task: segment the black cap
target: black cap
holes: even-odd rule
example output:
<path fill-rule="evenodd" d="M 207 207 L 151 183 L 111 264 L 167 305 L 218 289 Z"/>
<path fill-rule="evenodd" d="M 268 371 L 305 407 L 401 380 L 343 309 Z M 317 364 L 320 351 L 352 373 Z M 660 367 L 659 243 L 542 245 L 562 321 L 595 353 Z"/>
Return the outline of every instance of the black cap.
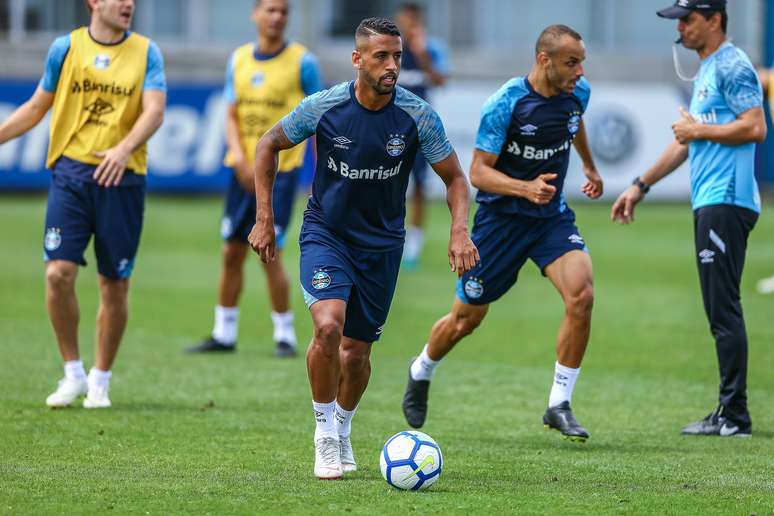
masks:
<path fill-rule="evenodd" d="M 673 6 L 658 11 L 657 15 L 663 18 L 674 19 L 682 18 L 690 14 L 690 12 L 695 10 L 704 11 L 717 11 L 726 9 L 726 0 L 677 0 Z"/>

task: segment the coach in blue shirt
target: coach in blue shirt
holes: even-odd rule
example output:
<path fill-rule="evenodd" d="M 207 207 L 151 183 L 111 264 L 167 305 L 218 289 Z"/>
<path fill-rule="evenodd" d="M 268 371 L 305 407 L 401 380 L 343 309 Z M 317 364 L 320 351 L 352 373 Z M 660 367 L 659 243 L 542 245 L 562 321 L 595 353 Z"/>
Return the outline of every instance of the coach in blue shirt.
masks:
<path fill-rule="evenodd" d="M 754 175 L 755 144 L 764 141 L 767 131 L 762 103 L 762 89 L 755 70 L 746 54 L 726 38 L 726 0 L 678 0 L 675 5 L 657 12 L 660 17 L 678 20 L 679 43 L 697 52 L 702 61 L 694 82 L 690 111 L 681 110 L 681 118 L 672 125 L 675 138 L 655 164 L 618 198 L 612 209 L 612 219 L 625 224 L 633 222 L 634 208 L 644 197 L 650 187 L 689 159 L 697 261 L 705 309 L 716 344 L 720 373 L 719 406 L 704 419 L 684 427 L 681 433 L 692 435 L 751 436 L 752 426 L 747 407 L 746 387 L 748 344 L 740 297 L 740 285 L 748 237 L 756 222 L 761 208 L 760 197 Z"/>

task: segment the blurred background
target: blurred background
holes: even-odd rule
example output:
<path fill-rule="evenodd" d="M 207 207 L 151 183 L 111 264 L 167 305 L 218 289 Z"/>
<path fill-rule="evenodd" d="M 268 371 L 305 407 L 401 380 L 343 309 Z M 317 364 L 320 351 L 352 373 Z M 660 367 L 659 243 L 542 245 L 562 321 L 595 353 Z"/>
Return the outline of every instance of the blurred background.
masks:
<path fill-rule="evenodd" d="M 444 41 L 450 52 L 451 77 L 446 86 L 435 90 L 431 98 L 466 169 L 469 164 L 481 103 L 510 76 L 527 74 L 533 59 L 534 41 L 541 30 L 551 23 L 565 23 L 582 33 L 587 46 L 587 75 L 592 85 L 592 98 L 586 120 L 598 165 L 607 182 L 607 197 L 619 194 L 635 174 L 641 173 L 671 139 L 670 125 L 678 116 L 678 107 L 689 103 L 691 84 L 678 80 L 673 68 L 671 45 L 676 36 L 676 22 L 659 19 L 654 11 L 672 2 L 647 0 L 427 0 L 419 3 L 424 7 L 429 35 Z M 224 189 L 230 172 L 220 165 L 224 151 L 222 86 L 227 56 L 238 45 L 255 39 L 255 28 L 249 19 L 254 0 L 138 0 L 133 29 L 154 39 L 162 49 L 170 82 L 169 107 L 164 125 L 151 142 L 149 189 L 158 192 L 216 192 Z M 31 95 L 42 72 L 46 51 L 53 38 L 87 22 L 82 0 L 0 0 L 0 120 Z M 353 30 L 362 18 L 376 15 L 393 16 L 399 0 L 293 0 L 288 35 L 309 47 L 318 56 L 327 85 L 353 78 L 350 60 Z M 45 123 L 24 137 L 0 147 L 0 190 L 34 190 L 46 188 L 49 179 L 43 168 L 48 128 Z M 774 7 L 761 0 L 729 0 L 729 35 L 758 66 L 771 63 L 774 53 Z M 687 199 L 690 190 L 685 168 L 654 188 L 654 198 Z M 774 166 L 767 166 L 774 148 L 770 142 L 760 147 L 758 176 L 762 185 L 774 185 Z M 574 160 L 568 179 L 568 195 L 577 194 L 581 179 L 578 160 Z M 694 53 L 680 52 L 685 69 L 697 69 L 698 60 Z M 438 181 L 433 189 L 438 195 L 444 190 Z"/>

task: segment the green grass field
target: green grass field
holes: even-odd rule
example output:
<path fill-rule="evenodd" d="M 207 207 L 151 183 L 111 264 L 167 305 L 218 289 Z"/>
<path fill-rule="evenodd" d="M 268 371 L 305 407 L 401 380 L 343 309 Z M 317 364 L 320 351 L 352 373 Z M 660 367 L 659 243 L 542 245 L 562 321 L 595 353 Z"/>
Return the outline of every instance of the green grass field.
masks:
<path fill-rule="evenodd" d="M 402 273 L 385 334 L 373 351 L 373 378 L 354 421 L 353 442 L 361 470 L 342 482 L 319 482 L 312 475 L 314 425 L 304 360 L 278 361 L 272 357 L 271 324 L 260 269 L 250 261 L 238 353 L 232 356 L 184 356 L 180 349 L 211 331 L 220 246 L 218 235 L 221 200 L 210 198 L 175 199 L 151 197 L 147 206 L 145 231 L 133 280 L 130 323 L 111 383 L 112 410 L 90 412 L 79 408 L 51 411 L 43 403 L 63 372 L 45 310 L 42 248 L 44 197 L 1 197 L 0 216 L 3 226 L 0 250 L 0 331 L 3 357 L 0 366 L 0 514 L 101 513 L 165 514 L 174 513 L 479 513 L 774 514 L 774 374 L 774 298 L 755 293 L 755 280 L 774 273 L 774 218 L 767 211 L 752 234 L 743 286 L 743 297 L 751 343 L 749 392 L 754 428 L 753 439 L 682 438 L 681 425 L 704 416 L 714 407 L 718 382 L 714 347 L 703 313 L 694 261 L 691 212 L 688 206 L 645 204 L 632 228 L 610 224 L 607 204 L 577 206 L 579 225 L 594 255 L 596 298 L 592 339 L 572 404 L 593 437 L 584 445 L 568 443 L 543 429 L 541 421 L 553 372 L 555 334 L 563 308 L 551 285 L 528 263 L 516 288 L 492 307 L 486 322 L 439 367 L 431 395 L 431 412 L 425 430 L 439 442 L 446 461 L 441 480 L 427 493 L 396 492 L 382 480 L 377 457 L 385 438 L 406 427 L 400 408 L 408 358 L 419 351 L 433 322 L 450 307 L 455 281 L 445 262 L 448 216 L 443 205 L 433 206 L 425 260 L 419 271 Z M 81 271 L 78 287 L 82 311 L 81 334 L 84 362 L 92 366 L 96 301 L 96 270 L 93 264 Z M 311 325 L 298 288 L 293 291 L 299 338 L 307 342 Z M 298 248 L 294 243 L 285 257 L 296 283 Z"/>

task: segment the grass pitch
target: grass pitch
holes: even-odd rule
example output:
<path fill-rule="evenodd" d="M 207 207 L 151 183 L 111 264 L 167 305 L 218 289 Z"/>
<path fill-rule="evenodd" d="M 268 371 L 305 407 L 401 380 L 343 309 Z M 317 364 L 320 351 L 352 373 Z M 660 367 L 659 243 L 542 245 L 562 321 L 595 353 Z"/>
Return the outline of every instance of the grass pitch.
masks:
<path fill-rule="evenodd" d="M 401 493 L 389 487 L 379 474 L 378 455 L 385 438 L 406 427 L 400 408 L 408 358 L 419 351 L 433 322 L 448 310 L 454 295 L 454 279 L 446 264 L 447 214 L 443 205 L 433 206 L 424 262 L 418 271 L 402 273 L 385 334 L 373 351 L 373 378 L 353 424 L 353 444 L 361 471 L 338 483 L 313 479 L 312 416 L 304 360 L 280 361 L 272 358 L 271 323 L 259 267 L 251 260 L 243 299 L 239 352 L 233 356 L 183 356 L 182 348 L 210 332 L 219 264 L 221 199 L 149 198 L 144 235 L 132 284 L 130 324 L 111 381 L 112 410 L 48 410 L 43 402 L 63 373 L 44 306 L 41 252 L 45 198 L 0 198 L 3 243 L 0 247 L 0 333 L 3 345 L 0 366 L 0 513 L 164 513 L 518 513 L 761 514 L 774 512 L 774 374 L 774 299 L 754 292 L 755 280 L 774 273 L 774 220 L 767 210 L 752 235 L 742 291 L 751 345 L 749 381 L 753 439 L 683 438 L 677 434 L 684 423 L 705 416 L 715 405 L 718 378 L 714 348 L 703 313 L 695 265 L 690 208 L 683 205 L 643 204 L 633 228 L 610 224 L 607 204 L 577 206 L 578 224 L 591 249 L 595 268 L 596 302 L 592 338 L 573 401 L 575 412 L 593 436 L 585 445 L 571 444 L 542 429 L 541 419 L 552 377 L 555 336 L 562 313 L 560 298 L 532 264 L 527 264 L 516 287 L 493 307 L 481 328 L 461 344 L 438 369 L 431 394 L 431 411 L 425 430 L 441 444 L 446 468 L 437 485 L 425 493 Z M 90 265 L 79 273 L 82 355 L 88 368 L 92 364 L 97 291 L 92 250 L 87 251 Z M 311 327 L 299 290 L 293 290 L 299 339 L 308 343 Z M 285 259 L 296 285 L 298 248 L 290 244 Z"/>

